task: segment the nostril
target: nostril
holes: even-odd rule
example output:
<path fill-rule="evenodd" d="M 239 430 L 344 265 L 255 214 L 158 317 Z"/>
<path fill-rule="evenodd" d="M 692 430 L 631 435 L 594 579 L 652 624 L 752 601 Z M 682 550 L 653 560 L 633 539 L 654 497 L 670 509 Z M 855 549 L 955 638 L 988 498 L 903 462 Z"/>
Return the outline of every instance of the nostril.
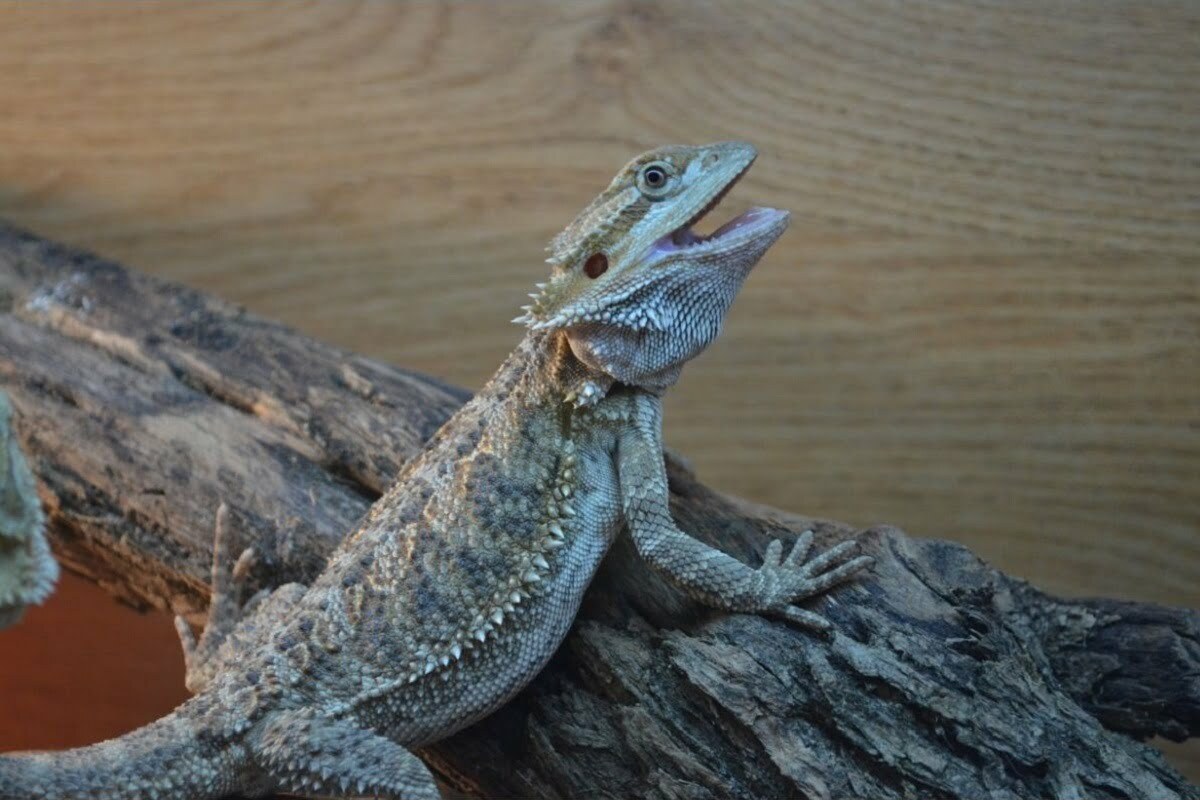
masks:
<path fill-rule="evenodd" d="M 711 166 L 717 163 L 720 159 L 719 153 L 714 152 L 707 155 L 703 162 L 705 167 Z"/>

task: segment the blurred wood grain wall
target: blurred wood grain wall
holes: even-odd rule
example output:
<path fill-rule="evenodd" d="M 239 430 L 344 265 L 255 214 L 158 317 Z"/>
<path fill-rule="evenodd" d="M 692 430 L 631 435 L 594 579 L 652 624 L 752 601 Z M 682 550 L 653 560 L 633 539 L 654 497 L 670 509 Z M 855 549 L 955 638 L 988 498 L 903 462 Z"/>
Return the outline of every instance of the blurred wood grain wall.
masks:
<path fill-rule="evenodd" d="M 959 539 L 1004 568 L 1052 589 L 1200 606 L 1200 3 L 1189 0 L 1061 2 L 831 1 L 821 2 L 364 3 L 0 5 L 0 217 L 218 294 L 346 347 L 478 387 L 520 335 L 508 322 L 544 269 L 541 247 L 635 152 L 663 142 L 746 138 L 760 147 L 760 162 L 715 216 L 723 219 L 751 203 L 791 208 L 794 226 L 753 275 L 718 344 L 690 368 L 669 402 L 668 438 L 717 487 L 781 507 L 860 523 L 893 522 L 917 534 Z"/>

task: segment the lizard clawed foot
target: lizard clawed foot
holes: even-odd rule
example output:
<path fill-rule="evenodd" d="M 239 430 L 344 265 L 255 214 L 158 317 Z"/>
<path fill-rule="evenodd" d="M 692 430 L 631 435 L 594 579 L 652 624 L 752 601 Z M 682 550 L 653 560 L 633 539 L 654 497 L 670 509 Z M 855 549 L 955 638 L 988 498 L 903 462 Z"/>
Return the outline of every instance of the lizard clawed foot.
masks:
<path fill-rule="evenodd" d="M 214 536 L 211 578 L 212 591 L 205 629 L 198 642 L 186 620 L 179 616 L 175 616 L 175 625 L 184 654 L 186 671 L 186 685 L 194 691 L 200 691 L 211 677 L 210 661 L 224 640 L 240 621 L 244 610 L 238 600 L 239 590 L 255 561 L 255 552 L 252 547 L 243 549 L 235 561 L 231 556 L 234 535 L 231 529 L 229 506 L 223 501 L 217 509 Z"/>
<path fill-rule="evenodd" d="M 783 542 L 774 539 L 767 547 L 762 564 L 755 573 L 759 586 L 757 591 L 759 603 L 758 613 L 782 617 L 802 626 L 816 631 L 827 632 L 832 624 L 819 615 L 794 605 L 797 601 L 821 594 L 872 565 L 875 560 L 869 556 L 854 556 L 859 544 L 852 540 L 842 542 L 806 562 L 813 540 L 813 532 L 808 530 L 801 533 L 788 556 L 783 557 Z"/>

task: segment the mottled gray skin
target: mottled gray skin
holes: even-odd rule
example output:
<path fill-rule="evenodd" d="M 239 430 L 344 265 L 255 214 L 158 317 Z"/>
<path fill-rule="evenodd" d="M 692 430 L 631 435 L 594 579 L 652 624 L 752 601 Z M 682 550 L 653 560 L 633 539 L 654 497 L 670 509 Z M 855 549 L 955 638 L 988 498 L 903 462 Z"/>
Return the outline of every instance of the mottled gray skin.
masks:
<path fill-rule="evenodd" d="M 45 521 L 33 476 L 18 443 L 12 427 L 12 407 L 7 395 L 0 391 L 0 629 L 18 623 L 27 606 L 43 602 L 52 592 L 59 573 L 58 565 L 51 554 L 45 535 Z"/>
<path fill-rule="evenodd" d="M 741 142 L 698 147 L 660 148 L 633 161 L 553 244 L 554 273 L 521 319 L 531 330 L 485 388 L 443 427 L 344 541 L 311 587 L 287 585 L 237 606 L 236 583 L 253 554 L 230 559 L 228 512 L 218 511 L 212 603 L 204 635 L 197 644 L 185 624 L 179 626 L 188 663 L 188 687 L 199 694 L 163 720 L 113 741 L 65 753 L 0 758 L 0 796 L 8 798 L 135 797 L 204 798 L 275 790 L 429 800 L 438 797 L 432 775 L 408 749 L 437 740 L 476 721 L 509 699 L 540 671 L 572 625 L 584 591 L 616 535 L 627 528 L 641 556 L 689 594 L 717 608 L 775 615 L 818 630 L 829 624 L 792 603 L 828 589 L 869 564 L 846 543 L 806 563 L 811 534 L 803 536 L 785 560 L 776 541 L 757 571 L 677 530 L 669 514 L 662 449 L 660 394 L 714 337 L 744 277 L 786 227 L 786 213 L 756 208 L 706 240 L 688 229 L 749 166 L 755 151 Z"/>

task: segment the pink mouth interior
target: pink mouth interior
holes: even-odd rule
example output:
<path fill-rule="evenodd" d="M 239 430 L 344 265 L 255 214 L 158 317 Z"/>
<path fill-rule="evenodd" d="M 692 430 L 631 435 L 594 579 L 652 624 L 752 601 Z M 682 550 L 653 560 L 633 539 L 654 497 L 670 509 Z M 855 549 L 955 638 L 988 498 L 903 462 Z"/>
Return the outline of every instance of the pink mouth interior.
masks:
<path fill-rule="evenodd" d="M 697 234 L 690 224 L 683 227 L 663 237 L 656 242 L 653 249 L 655 253 L 670 252 L 715 242 L 737 231 L 750 227 L 766 226 L 778 219 L 784 212 L 777 209 L 761 207 L 754 207 L 732 219 L 708 235 Z"/>

